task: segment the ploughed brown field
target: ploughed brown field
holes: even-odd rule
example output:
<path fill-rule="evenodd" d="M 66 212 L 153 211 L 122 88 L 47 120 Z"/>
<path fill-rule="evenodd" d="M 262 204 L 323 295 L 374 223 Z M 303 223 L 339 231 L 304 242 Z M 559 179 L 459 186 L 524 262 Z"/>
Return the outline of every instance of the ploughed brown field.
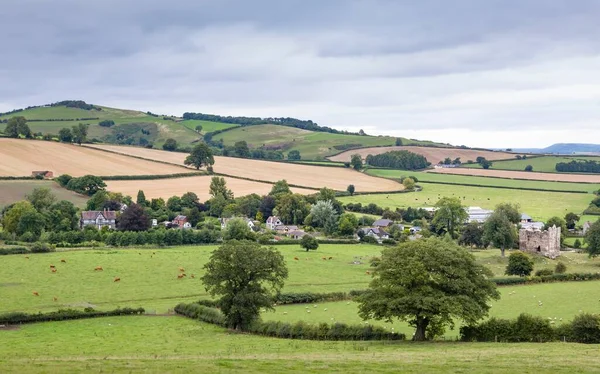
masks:
<path fill-rule="evenodd" d="M 548 181 L 570 182 L 591 183 L 600 183 L 600 175 L 567 174 L 514 171 L 503 170 L 460 168 L 441 168 L 437 169 L 428 170 L 428 172 L 460 175 L 467 175 L 493 177 L 503 178 Z"/>
<path fill-rule="evenodd" d="M 349 169 L 334 167 L 326 167 L 275 162 L 217 156 L 215 159 L 214 172 L 239 177 L 271 182 L 285 179 L 289 184 L 313 188 L 327 187 L 336 190 L 344 191 L 349 184 L 353 184 L 357 192 L 394 191 L 402 190 L 404 186 L 391 180 L 371 176 Z M 171 152 L 135 147 L 108 145 L 91 145 L 90 147 L 102 149 L 152 160 L 158 160 L 183 166 L 187 153 Z"/>
<path fill-rule="evenodd" d="M 186 169 L 182 167 L 168 165 L 100 151 L 86 147 L 47 141 L 42 141 L 11 139 L 0 138 L 0 176 L 31 176 L 32 171 L 52 171 L 55 177 L 65 173 L 74 176 L 82 176 L 88 174 L 100 176 L 127 175 L 149 175 L 185 173 Z"/>
<path fill-rule="evenodd" d="M 411 146 L 391 146 L 389 147 L 378 147 L 364 148 L 346 151 L 337 155 L 329 157 L 330 161 L 343 162 L 349 162 L 353 154 L 358 154 L 365 158 L 369 155 L 376 155 L 392 151 L 405 150 L 422 155 L 432 164 L 436 164 L 448 157 L 453 160 L 459 156 L 462 162 L 475 161 L 477 157 L 484 157 L 489 160 L 496 160 L 515 159 L 515 154 L 504 152 L 485 151 L 453 148 L 442 148 Z"/>
<path fill-rule="evenodd" d="M 120 192 L 125 195 L 136 196 L 139 190 L 143 190 L 146 198 L 158 198 L 162 197 L 166 200 L 172 196 L 180 196 L 187 192 L 193 192 L 197 194 L 201 201 L 205 201 L 211 198 L 209 194 L 209 188 L 211 181 L 211 176 L 200 176 L 196 177 L 190 177 L 158 180 L 128 181 L 106 181 L 107 189 L 112 192 Z M 227 187 L 233 191 L 235 197 L 238 197 L 256 193 L 262 196 L 268 194 L 274 186 L 270 184 L 225 177 Z M 291 187 L 292 192 L 303 194 L 313 194 L 318 191 L 314 190 Z"/>

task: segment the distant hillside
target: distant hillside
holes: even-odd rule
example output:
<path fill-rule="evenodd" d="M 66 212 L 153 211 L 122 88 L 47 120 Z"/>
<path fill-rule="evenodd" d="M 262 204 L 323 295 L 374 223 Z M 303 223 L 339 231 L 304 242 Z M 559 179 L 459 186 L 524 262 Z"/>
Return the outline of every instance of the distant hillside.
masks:
<path fill-rule="evenodd" d="M 327 157 L 347 150 L 368 147 L 394 146 L 398 138 L 389 136 L 370 136 L 363 133 L 352 133 L 320 125 L 310 120 L 302 120 L 286 117 L 278 118 L 236 117 L 187 112 L 181 117 L 158 115 L 150 112 L 113 108 L 92 104 L 79 100 L 68 100 L 51 104 L 14 110 L 6 113 L 0 113 L 0 131 L 4 130 L 7 120 L 14 116 L 24 116 L 32 132 L 40 135 L 51 134 L 56 138 L 60 130 L 82 123 L 89 125 L 87 141 L 152 147 L 160 149 L 167 139 L 172 138 L 176 140 L 179 148 L 184 149 L 189 148 L 202 139 L 220 150 L 225 155 L 238 141 L 246 141 L 250 149 L 258 151 L 260 156 L 251 155 L 255 158 L 283 159 L 290 150 L 299 151 L 303 160 L 321 160 Z M 399 138 L 404 145 L 418 145 L 446 147 L 451 145 L 404 138 Z M 198 126 L 202 127 L 201 132 L 197 131 Z"/>
<path fill-rule="evenodd" d="M 557 143 L 545 148 L 523 148 L 513 149 L 514 152 L 531 153 L 554 154 L 570 155 L 571 154 L 600 154 L 600 144 L 571 143 Z"/>

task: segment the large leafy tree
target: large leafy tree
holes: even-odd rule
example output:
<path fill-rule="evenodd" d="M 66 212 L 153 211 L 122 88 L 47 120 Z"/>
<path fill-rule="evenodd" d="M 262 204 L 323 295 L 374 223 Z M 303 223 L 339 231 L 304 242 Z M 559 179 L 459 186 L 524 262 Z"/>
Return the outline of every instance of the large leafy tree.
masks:
<path fill-rule="evenodd" d="M 359 154 L 355 154 L 351 156 L 351 160 L 350 163 L 353 169 L 354 168 L 355 170 L 359 170 L 363 167 L 363 163 L 362 158 Z"/>
<path fill-rule="evenodd" d="M 17 116 L 9 119 L 6 126 L 4 132 L 8 137 L 17 138 L 21 135 L 27 138 L 31 138 L 32 134 L 30 129 L 26 122 L 26 118 L 21 116 Z"/>
<path fill-rule="evenodd" d="M 166 140 L 162 147 L 164 149 L 162 150 L 171 151 L 175 151 L 177 148 L 177 141 L 174 139 L 170 138 Z"/>
<path fill-rule="evenodd" d="M 483 246 L 483 227 L 481 223 L 477 222 L 471 222 L 464 226 L 461 232 L 461 235 L 459 239 L 459 244 L 473 247 L 474 246 L 478 248 Z"/>
<path fill-rule="evenodd" d="M 215 176 L 216 177 L 212 177 L 211 182 L 209 189 L 210 195 L 214 198 L 222 198 L 226 200 L 230 200 L 234 198 L 234 194 L 226 185 L 226 181 L 223 177 L 219 177 Z"/>
<path fill-rule="evenodd" d="M 595 257 L 600 255 L 600 219 L 590 226 L 587 232 L 585 237 L 585 241 L 587 244 L 586 252 L 587 251 L 590 257 Z"/>
<path fill-rule="evenodd" d="M 272 188 L 269 194 L 269 195 L 277 197 L 278 195 L 283 194 L 287 194 L 291 193 L 291 192 L 290 188 L 286 180 L 284 179 L 285 180 L 280 180 L 275 183 Z"/>
<path fill-rule="evenodd" d="M 281 195 L 277 204 L 276 209 L 281 220 L 287 224 L 299 224 L 303 222 L 310 210 L 310 206 L 303 195 L 290 193 L 290 194 Z"/>
<path fill-rule="evenodd" d="M 46 213 L 46 217 L 50 231 L 68 231 L 76 229 L 78 226 L 77 208 L 70 202 L 65 200 L 61 200 L 50 207 Z"/>
<path fill-rule="evenodd" d="M 67 188 L 71 190 L 91 196 L 97 193 L 97 192 L 105 190 L 106 185 L 100 177 L 91 175 L 87 175 L 77 178 L 71 178 L 67 184 Z"/>
<path fill-rule="evenodd" d="M 61 129 L 60 129 L 58 134 L 58 138 L 60 142 L 71 143 L 73 138 L 71 130 L 68 128 L 63 128 Z"/>
<path fill-rule="evenodd" d="M 458 236 L 458 230 L 467 219 L 468 215 L 458 198 L 443 197 L 435 205 L 437 209 L 433 218 L 432 224 L 436 232 L 439 234 L 449 233 L 455 240 Z"/>
<path fill-rule="evenodd" d="M 117 223 L 117 228 L 122 231 L 145 231 L 149 229 L 151 225 L 150 219 L 146 212 L 142 206 L 138 204 L 132 204 L 119 216 Z"/>
<path fill-rule="evenodd" d="M 494 284 L 486 278 L 492 276 L 492 271 L 476 263 L 475 258 L 463 248 L 451 242 L 432 237 L 427 239 L 406 242 L 396 247 L 384 249 L 381 260 L 375 271 L 367 292 L 358 297 L 360 318 L 391 321 L 396 318 L 407 322 L 417 329 L 412 339 L 418 341 L 427 340 L 426 332 L 438 332 L 446 326 L 453 327 L 453 319 L 459 319 L 469 324 L 474 323 L 487 315 L 490 308 L 488 301 L 501 297 Z"/>
<path fill-rule="evenodd" d="M 314 227 L 324 227 L 328 221 L 333 220 L 337 221 L 337 213 L 330 199 L 326 201 L 317 201 L 316 204 L 311 207 L 310 214 L 312 218 L 311 221 L 311 225 Z"/>
<path fill-rule="evenodd" d="M 46 187 L 38 187 L 33 190 L 30 194 L 26 195 L 26 199 L 31 202 L 35 209 L 41 212 L 47 210 L 50 206 L 56 202 L 56 196 L 52 192 L 50 188 Z"/>
<path fill-rule="evenodd" d="M 236 156 L 246 158 L 250 157 L 250 151 L 247 142 L 242 140 L 243 141 L 239 141 L 235 142 L 234 147 L 234 151 Z"/>
<path fill-rule="evenodd" d="M 570 212 L 565 215 L 565 218 L 567 229 L 575 229 L 577 223 L 580 219 L 580 217 L 576 214 L 572 212 Z"/>
<path fill-rule="evenodd" d="M 529 276 L 533 270 L 534 266 L 534 263 L 528 255 L 519 251 L 510 254 L 508 261 L 508 264 L 505 270 L 505 274 L 508 275 Z"/>
<path fill-rule="evenodd" d="M 517 204 L 505 203 L 501 203 L 496 206 L 494 211 L 503 214 L 511 223 L 515 225 L 519 223 L 521 218 L 521 214 L 519 211 L 519 207 Z"/>
<path fill-rule="evenodd" d="M 89 125 L 81 123 L 77 125 L 72 127 L 72 138 L 73 142 L 77 143 L 80 145 L 87 140 L 88 129 Z"/>
<path fill-rule="evenodd" d="M 240 218 L 233 218 L 227 222 L 223 235 L 223 240 L 250 240 L 254 239 L 254 235 L 247 223 L 244 219 Z"/>
<path fill-rule="evenodd" d="M 18 223 L 16 232 L 19 236 L 29 232 L 37 239 L 40 235 L 46 223 L 44 215 L 43 215 L 35 210 L 28 210 L 22 214 Z"/>
<path fill-rule="evenodd" d="M 204 166 L 208 167 L 214 165 L 215 162 L 213 154 L 211 150 L 206 143 L 200 143 L 193 148 L 190 154 L 185 158 L 184 164 L 189 166 L 190 165 L 198 169 Z"/>
<path fill-rule="evenodd" d="M 36 213 L 34 206 L 28 201 L 20 201 L 13 204 L 3 215 L 2 220 L 3 227 L 6 232 L 13 233 L 17 233 L 19 223 L 23 215 L 31 212 Z"/>
<path fill-rule="evenodd" d="M 495 247 L 500 248 L 502 257 L 505 257 L 505 252 L 506 248 L 512 248 L 518 240 L 518 234 L 514 223 L 510 221 L 509 217 L 503 209 L 496 209 L 488 218 L 484 224 L 483 231 L 483 242 L 487 245 L 491 244 Z"/>
<path fill-rule="evenodd" d="M 281 290 L 288 275 L 288 271 L 283 256 L 275 249 L 271 247 L 263 247 L 254 242 L 233 240 L 225 243 L 212 253 L 209 261 L 203 268 L 207 271 L 201 279 L 207 291 L 213 296 L 219 296 L 218 304 L 225 317 L 228 327 L 238 330 L 247 329 L 253 322 L 260 318 L 260 311 L 262 307 L 273 311 L 273 293 L 277 293 Z"/>

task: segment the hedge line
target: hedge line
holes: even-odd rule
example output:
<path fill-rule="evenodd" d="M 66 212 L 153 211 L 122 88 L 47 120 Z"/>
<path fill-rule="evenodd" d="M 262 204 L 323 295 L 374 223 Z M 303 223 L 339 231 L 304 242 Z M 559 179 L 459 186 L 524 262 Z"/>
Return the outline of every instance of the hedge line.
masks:
<path fill-rule="evenodd" d="M 0 255 L 24 254 L 29 253 L 30 253 L 29 249 L 26 247 L 3 247 L 5 248 L 0 248 Z"/>
<path fill-rule="evenodd" d="M 353 326 L 340 323 L 335 323 L 331 325 L 324 323 L 316 325 L 310 325 L 302 321 L 297 322 L 293 324 L 276 321 L 271 321 L 267 322 L 257 321 L 246 332 L 254 334 L 280 338 L 295 339 L 320 340 L 336 341 L 345 340 L 363 341 L 370 340 L 405 340 L 405 334 L 387 332 L 384 328 L 379 327 L 355 325 Z M 217 309 L 198 304 L 178 304 L 175 308 L 175 312 L 186 317 L 200 320 L 209 323 L 218 325 L 227 328 L 223 314 Z"/>
<path fill-rule="evenodd" d="M 147 180 L 168 179 L 190 177 L 201 176 L 208 175 L 208 172 L 200 172 L 178 173 L 173 174 L 153 175 L 126 175 L 104 176 L 99 177 L 103 180 L 111 180 L 115 181 L 120 180 Z"/>
<path fill-rule="evenodd" d="M 36 177 L 28 176 L 2 176 L 1 178 L 0 176 L 0 180 L 34 180 L 35 178 Z"/>
<path fill-rule="evenodd" d="M 318 244 L 360 244 L 360 242 L 354 239 L 317 239 Z M 270 241 L 265 244 L 272 245 L 299 245 L 301 240 L 295 239 L 283 239 L 278 241 Z"/>
<path fill-rule="evenodd" d="M 274 182 L 270 181 L 263 180 L 238 176 L 234 175 L 227 174 L 215 172 L 212 174 L 219 176 L 228 177 L 237 179 L 250 181 L 269 184 L 274 184 Z M 288 184 L 289 187 L 301 188 L 306 189 L 318 191 L 321 189 L 319 188 L 311 187 L 293 184 Z M 268 160 L 264 160 L 262 161 L 266 161 Z"/>
<path fill-rule="evenodd" d="M 544 276 L 537 276 L 514 278 L 496 278 L 490 279 L 499 286 L 518 285 L 530 284 L 547 283 L 559 282 L 582 281 L 587 281 L 600 280 L 600 273 L 567 273 L 563 274 L 556 274 Z"/>
<path fill-rule="evenodd" d="M 0 324 L 21 324 L 41 322 L 70 320 L 77 319 L 92 318 L 110 316 L 134 315 L 139 314 L 144 314 L 145 312 L 144 308 L 119 308 L 109 311 L 97 311 L 87 307 L 84 311 L 71 309 L 63 309 L 56 311 L 47 313 L 29 314 L 20 312 L 8 313 L 0 315 Z"/>
<path fill-rule="evenodd" d="M 501 189 L 520 190 L 536 191 L 545 192 L 576 193 L 585 194 L 590 193 L 586 191 L 570 190 L 556 190 L 539 188 L 525 187 L 496 186 L 475 184 L 476 183 L 454 183 L 450 182 L 430 181 L 422 181 L 420 182 L 431 184 L 453 185 L 468 186 L 472 187 L 493 188 Z"/>
<path fill-rule="evenodd" d="M 555 326 L 558 321 L 526 314 L 522 314 L 514 320 L 492 318 L 482 323 L 472 326 L 464 326 L 460 328 L 460 337 L 461 341 L 494 342 L 537 342 L 566 341 L 590 344 L 600 344 L 600 315 L 582 314 L 575 317 L 573 321 Z"/>

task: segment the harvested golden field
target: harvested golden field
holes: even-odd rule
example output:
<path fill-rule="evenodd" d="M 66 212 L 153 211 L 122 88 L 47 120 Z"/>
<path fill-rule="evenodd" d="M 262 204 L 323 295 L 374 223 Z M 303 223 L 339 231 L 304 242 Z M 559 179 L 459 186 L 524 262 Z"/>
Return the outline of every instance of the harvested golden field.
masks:
<path fill-rule="evenodd" d="M 75 145 L 46 141 L 23 140 L 0 138 L 0 176 L 30 176 L 32 171 L 41 170 L 48 170 L 53 172 L 55 177 L 65 173 L 74 176 L 80 176 L 88 174 L 101 176 L 124 175 L 143 175 L 172 174 L 186 172 L 184 168 L 113 154 Z"/>
<path fill-rule="evenodd" d="M 502 178 L 547 181 L 572 182 L 587 183 L 600 183 L 600 175 L 566 174 L 517 171 L 465 168 L 458 168 L 446 169 L 441 168 L 429 170 L 426 172 L 436 173 L 462 175 L 467 175 L 493 177 Z"/>
<path fill-rule="evenodd" d="M 214 172 L 239 177 L 271 182 L 275 182 L 282 179 L 287 180 L 289 184 L 314 188 L 328 187 L 337 190 L 344 191 L 349 184 L 353 184 L 358 192 L 389 191 L 397 191 L 403 189 L 402 185 L 391 180 L 371 176 L 349 169 L 334 167 L 326 167 L 245 159 L 217 156 L 215 159 Z M 91 147 L 122 153 L 152 160 L 158 160 L 182 165 L 187 154 L 183 153 L 171 152 L 143 148 L 111 145 L 95 145 Z"/>
<path fill-rule="evenodd" d="M 500 152 L 476 150 L 453 148 L 440 148 L 413 146 L 393 146 L 389 147 L 381 147 L 363 148 L 344 152 L 328 158 L 332 161 L 341 162 L 349 162 L 352 155 L 359 154 L 365 159 L 369 154 L 376 155 L 392 151 L 406 150 L 418 154 L 423 155 L 427 160 L 433 164 L 437 164 L 439 161 L 443 161 L 445 158 L 449 157 L 453 160 L 459 156 L 462 162 L 475 161 L 477 157 L 481 156 L 489 160 L 502 160 L 515 158 L 515 154 L 504 152 Z"/>
<path fill-rule="evenodd" d="M 139 190 L 143 190 L 146 198 L 164 198 L 165 200 L 172 196 L 180 196 L 187 192 L 193 192 L 197 194 L 201 201 L 205 201 L 211 198 L 209 194 L 209 188 L 211 181 L 211 176 L 200 176 L 196 177 L 190 177 L 156 180 L 118 181 L 106 181 L 108 190 L 112 192 L 120 192 L 126 195 L 132 196 L 136 196 Z M 256 182 L 233 178 L 225 177 L 227 187 L 231 189 L 236 197 L 244 196 L 254 193 L 261 195 L 265 195 L 269 193 L 272 187 L 271 184 Z M 300 188 L 291 188 L 292 192 L 303 194 L 312 194 L 318 192 L 315 190 L 306 189 Z"/>

